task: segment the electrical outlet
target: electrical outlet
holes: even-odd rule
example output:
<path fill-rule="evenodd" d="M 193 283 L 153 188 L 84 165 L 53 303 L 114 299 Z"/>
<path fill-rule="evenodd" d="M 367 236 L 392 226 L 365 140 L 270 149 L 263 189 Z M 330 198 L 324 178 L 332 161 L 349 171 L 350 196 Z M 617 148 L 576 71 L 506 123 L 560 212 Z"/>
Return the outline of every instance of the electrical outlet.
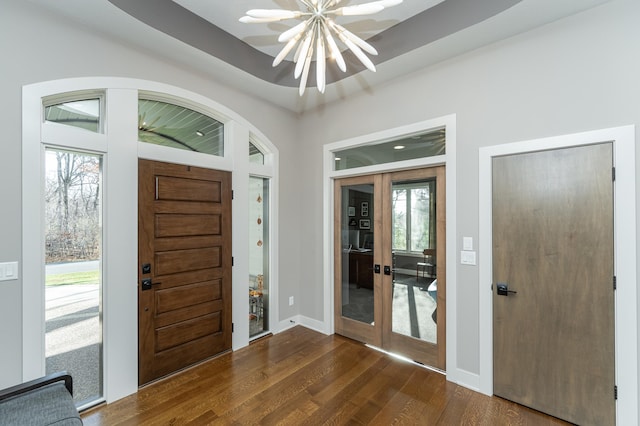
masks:
<path fill-rule="evenodd" d="M 294 296 L 290 296 L 289 299 L 289 306 L 295 305 L 294 304 Z"/>

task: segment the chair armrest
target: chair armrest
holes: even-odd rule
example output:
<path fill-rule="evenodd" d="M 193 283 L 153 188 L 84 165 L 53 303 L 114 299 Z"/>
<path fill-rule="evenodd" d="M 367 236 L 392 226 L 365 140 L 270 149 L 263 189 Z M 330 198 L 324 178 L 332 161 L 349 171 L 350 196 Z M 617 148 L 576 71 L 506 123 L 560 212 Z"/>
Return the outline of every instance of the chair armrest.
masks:
<path fill-rule="evenodd" d="M 0 391 L 0 401 L 25 393 L 27 393 L 34 390 L 57 382 L 64 381 L 65 386 L 69 393 L 73 396 L 73 386 L 72 377 L 65 371 L 61 372 L 55 373 L 46 376 L 23 383 Z"/>

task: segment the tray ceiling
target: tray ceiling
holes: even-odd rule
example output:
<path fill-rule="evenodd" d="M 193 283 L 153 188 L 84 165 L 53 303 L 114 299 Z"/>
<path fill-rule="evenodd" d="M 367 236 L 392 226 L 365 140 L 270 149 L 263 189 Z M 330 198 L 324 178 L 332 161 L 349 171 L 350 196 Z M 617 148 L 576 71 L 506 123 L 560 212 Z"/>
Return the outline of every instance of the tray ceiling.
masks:
<path fill-rule="evenodd" d="M 346 54 L 347 72 L 343 73 L 329 63 L 327 69 L 327 89 L 325 95 L 309 89 L 301 99 L 297 94 L 298 81 L 293 79 L 293 63 L 285 61 L 276 68 L 272 67 L 273 58 L 283 46 L 276 39 L 281 32 L 293 26 L 297 21 L 286 21 L 264 24 L 243 24 L 237 21 L 248 9 L 263 8 L 295 9 L 300 7 L 298 0 L 69 0 L 60 3 L 46 0 L 27 0 L 85 25 L 92 30 L 124 42 L 128 45 L 160 55 L 222 83 L 250 93 L 294 112 L 303 112 L 361 91 L 369 91 L 377 85 L 481 47 L 604 3 L 609 0 L 405 0 L 402 4 L 386 9 L 378 14 L 355 18 L 353 22 L 339 20 L 349 29 L 375 46 L 380 55 L 371 57 L 377 68 L 376 74 L 367 70 L 356 59 Z M 371 0 L 343 0 L 343 5 L 365 4 Z"/>

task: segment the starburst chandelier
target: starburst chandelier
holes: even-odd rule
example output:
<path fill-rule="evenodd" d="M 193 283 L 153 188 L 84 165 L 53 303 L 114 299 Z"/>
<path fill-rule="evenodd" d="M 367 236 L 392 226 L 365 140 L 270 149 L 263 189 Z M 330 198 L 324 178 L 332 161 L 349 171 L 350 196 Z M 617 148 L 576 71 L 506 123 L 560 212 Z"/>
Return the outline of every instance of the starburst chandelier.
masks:
<path fill-rule="evenodd" d="M 400 4 L 403 0 L 382 0 L 351 6 L 337 7 L 342 0 L 299 0 L 307 9 L 302 11 L 295 11 L 280 9 L 253 9 L 246 12 L 246 16 L 240 18 L 240 22 L 247 23 L 265 23 L 293 19 L 304 20 L 279 36 L 278 41 L 286 44 L 273 61 L 273 67 L 277 66 L 293 49 L 297 45 L 293 60 L 295 64 L 294 78 L 300 78 L 299 93 L 301 97 L 304 93 L 312 60 L 315 52 L 317 88 L 323 94 L 326 86 L 325 75 L 327 57 L 333 58 L 341 71 L 346 72 L 346 64 L 334 36 L 354 54 L 367 69 L 376 72 L 374 64 L 364 52 L 374 55 L 378 54 L 375 48 L 365 41 L 334 21 L 333 16 L 354 16 L 375 14 L 386 8 Z"/>

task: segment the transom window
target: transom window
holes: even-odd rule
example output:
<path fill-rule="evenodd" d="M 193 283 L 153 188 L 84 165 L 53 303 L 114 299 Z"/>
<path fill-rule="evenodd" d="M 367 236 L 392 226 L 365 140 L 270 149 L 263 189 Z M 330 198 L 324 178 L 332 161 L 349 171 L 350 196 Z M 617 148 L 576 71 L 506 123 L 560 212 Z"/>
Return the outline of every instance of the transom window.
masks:
<path fill-rule="evenodd" d="M 257 164 L 264 165 L 264 154 L 260 150 L 254 143 L 250 141 L 249 144 L 249 162 L 253 164 Z"/>
<path fill-rule="evenodd" d="M 185 107 L 156 100 L 140 98 L 138 104 L 138 141 L 217 156 L 224 156 L 224 124 L 204 114 Z"/>
<path fill-rule="evenodd" d="M 88 130 L 96 133 L 100 131 L 100 105 L 101 103 L 99 98 L 87 99 L 69 101 L 46 106 L 44 120 L 48 122 L 52 122 Z"/>
<path fill-rule="evenodd" d="M 343 170 L 402 161 L 442 155 L 446 154 L 446 132 L 444 128 L 434 130 L 432 129 L 427 132 L 404 136 L 402 138 L 380 143 L 369 144 L 341 150 L 334 152 L 334 170 Z"/>

